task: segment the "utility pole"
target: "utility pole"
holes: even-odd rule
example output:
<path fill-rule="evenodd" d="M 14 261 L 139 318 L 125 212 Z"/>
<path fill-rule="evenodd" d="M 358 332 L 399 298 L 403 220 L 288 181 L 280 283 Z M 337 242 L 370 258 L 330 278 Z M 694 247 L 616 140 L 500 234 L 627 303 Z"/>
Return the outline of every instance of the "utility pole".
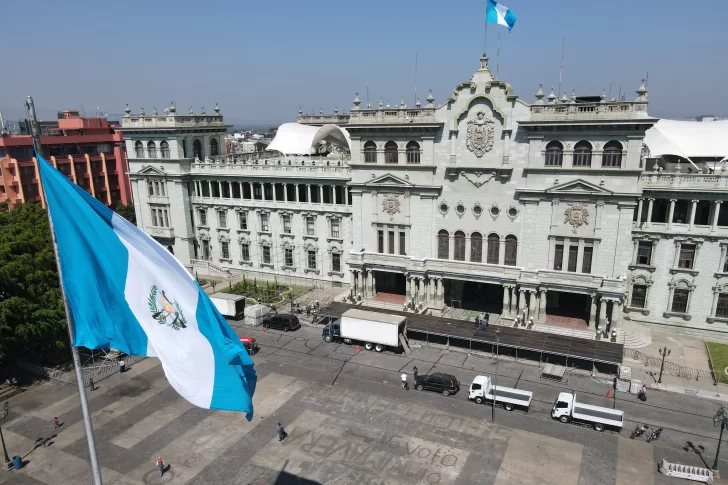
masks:
<path fill-rule="evenodd" d="M 720 426 L 720 431 L 718 443 L 714 463 L 712 469 L 714 476 L 716 479 L 720 478 L 719 471 L 719 455 L 722 438 L 723 431 L 728 423 L 728 411 L 722 405 L 717 411 L 713 418 L 714 424 L 716 426 Z"/>
<path fill-rule="evenodd" d="M 31 133 L 33 141 L 35 152 L 42 157 L 46 157 L 45 156 L 41 143 L 40 134 L 40 127 L 39 127 L 33 100 L 31 96 L 28 96 L 25 102 L 27 112 L 31 127 Z"/>
<path fill-rule="evenodd" d="M 663 373 L 665 360 L 666 356 L 670 355 L 671 351 L 671 349 L 667 349 L 666 345 L 663 349 L 658 349 L 659 354 L 662 356 L 662 361 L 659 375 L 658 380 L 658 384 L 662 384 L 662 375 Z"/>
<path fill-rule="evenodd" d="M 495 377 L 493 383 L 493 391 L 492 414 L 492 422 L 495 423 L 495 411 L 497 396 L 497 388 L 498 366 L 499 339 L 500 328 L 495 329 L 496 337 L 496 360 Z"/>

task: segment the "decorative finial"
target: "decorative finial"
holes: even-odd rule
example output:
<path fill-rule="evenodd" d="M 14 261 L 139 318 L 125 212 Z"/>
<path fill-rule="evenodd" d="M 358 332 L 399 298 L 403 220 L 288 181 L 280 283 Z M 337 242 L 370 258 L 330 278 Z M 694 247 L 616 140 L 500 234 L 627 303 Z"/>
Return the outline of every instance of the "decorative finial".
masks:
<path fill-rule="evenodd" d="M 338 115 L 338 106 L 335 106 L 334 110 L 334 114 Z"/>
<path fill-rule="evenodd" d="M 435 99 L 432 93 L 432 89 L 429 89 L 429 92 L 427 97 L 426 100 L 428 103 L 427 107 L 434 107 L 433 103 Z"/>
<path fill-rule="evenodd" d="M 562 95 L 562 97 L 560 101 L 562 102 L 560 103 L 566 103 L 568 100 L 566 96 L 565 91 L 564 91 Z"/>
<path fill-rule="evenodd" d="M 220 116 L 220 111 L 221 111 L 218 105 L 218 103 L 215 103 L 215 107 L 214 110 L 216 114 L 216 115 Z"/>
<path fill-rule="evenodd" d="M 635 101 L 647 101 L 648 95 L 648 91 L 645 84 L 646 80 L 643 76 L 641 81 L 641 85 L 640 86 L 635 92 L 639 95 L 638 96 Z"/>
<path fill-rule="evenodd" d="M 400 106 L 400 108 L 406 108 L 406 104 L 403 96 L 401 99 Z"/>
<path fill-rule="evenodd" d="M 390 107 L 389 101 L 386 105 L 386 108 L 389 109 Z"/>
<path fill-rule="evenodd" d="M 323 117 L 324 115 L 324 110 L 321 108 L 320 107 L 319 115 Z"/>
<path fill-rule="evenodd" d="M 381 109 L 383 108 L 383 104 L 381 96 L 378 101 L 378 108 Z"/>
<path fill-rule="evenodd" d="M 299 106 L 298 115 L 301 116 L 303 115 L 302 106 Z"/>
<path fill-rule="evenodd" d="M 169 113 L 175 114 L 174 113 L 176 112 L 176 108 L 174 102 L 175 101 L 172 101 L 169 108 L 168 109 Z"/>
<path fill-rule="evenodd" d="M 154 117 L 158 116 L 158 111 L 155 106 L 154 108 L 153 106 L 153 116 L 156 116 Z"/>
<path fill-rule="evenodd" d="M 194 115 L 193 109 L 191 105 L 188 111 L 188 115 Z"/>
<path fill-rule="evenodd" d="M 571 104 L 576 104 L 576 97 L 577 97 L 575 93 L 575 89 L 572 90 L 571 100 Z"/>
<path fill-rule="evenodd" d="M 145 112 L 143 107 L 141 107 L 140 110 L 140 116 L 145 116 Z"/>
<path fill-rule="evenodd" d="M 354 107 L 353 106 L 352 110 L 358 110 L 360 109 L 359 106 L 361 103 L 361 102 L 358 96 L 358 93 L 359 92 L 355 93 L 355 97 L 353 101 Z"/>
<path fill-rule="evenodd" d="M 206 113 L 204 106 L 202 106 L 201 109 L 200 113 L 201 115 L 205 115 Z"/>
<path fill-rule="evenodd" d="M 555 104 L 556 96 L 554 93 L 554 89 L 552 85 L 552 87 L 550 93 L 548 97 L 548 104 Z"/>
<path fill-rule="evenodd" d="M 603 90 L 600 96 L 600 103 L 604 103 L 606 98 L 606 91 L 604 87 Z"/>
<path fill-rule="evenodd" d="M 128 102 L 125 107 L 125 109 L 124 111 L 126 115 L 130 115 L 131 113 L 131 109 L 129 107 Z"/>
<path fill-rule="evenodd" d="M 480 69 L 478 70 L 488 70 L 488 58 L 486 54 L 484 53 L 482 57 L 480 59 Z"/>
<path fill-rule="evenodd" d="M 419 98 L 416 98 L 415 107 L 420 108 L 421 106 L 421 104 Z"/>
<path fill-rule="evenodd" d="M 371 109 L 371 104 L 368 100 L 367 105 L 367 109 Z"/>
<path fill-rule="evenodd" d="M 543 104 L 543 98 L 545 95 L 542 90 L 542 85 L 540 82 L 539 87 L 539 88 L 535 96 L 537 99 L 536 104 Z"/>

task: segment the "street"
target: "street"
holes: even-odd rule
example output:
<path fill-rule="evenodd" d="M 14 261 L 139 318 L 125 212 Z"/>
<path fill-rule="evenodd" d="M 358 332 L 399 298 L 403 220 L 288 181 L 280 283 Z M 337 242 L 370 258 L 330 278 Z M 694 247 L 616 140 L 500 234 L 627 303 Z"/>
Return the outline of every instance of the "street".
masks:
<path fill-rule="evenodd" d="M 657 484 L 681 482 L 658 474 L 657 465 L 661 459 L 699 466 L 712 465 L 718 433 L 711 420 L 719 402 L 652 390 L 644 404 L 631 395 L 619 393 L 608 399 L 609 383 L 574 373 L 566 383 L 541 380 L 535 364 L 499 359 L 497 384 L 533 391 L 534 397 L 530 410 L 509 412 L 497 407 L 493 424 L 491 407 L 467 401 L 467 388 L 476 374 L 495 375 L 495 360 L 489 355 L 469 354 L 461 349 L 416 348 L 411 355 L 369 352 L 352 346 L 322 342 L 319 328 L 305 327 L 290 333 L 237 327 L 238 334 L 257 337 L 261 350 L 255 357 L 259 381 L 255 396 L 255 417 L 250 424 L 239 414 L 193 408 L 170 388 L 156 359 L 141 361 L 124 374 L 105 379 L 89 397 L 99 455 L 106 484 L 278 484 L 282 483 L 461 484 Z M 0 482 L 25 485 L 88 483 L 87 447 L 75 387 L 52 381 L 11 399 L 11 415 L 3 427 L 10 454 L 26 454 L 27 465 L 21 471 L 0 473 Z M 556 396 L 562 390 L 576 391 L 580 401 L 624 410 L 625 426 L 621 433 L 604 432 L 551 420 L 549 413 Z M 463 386 L 458 394 L 447 397 L 437 393 L 401 390 L 399 375 L 407 372 L 412 389 L 412 368 L 416 365 L 420 373 L 445 372 L 457 376 Z M 666 428 L 657 442 L 647 443 L 644 437 L 632 441 L 628 436 L 637 423 Z M 160 479 L 153 463 L 160 454 L 171 469 Z M 32 449 L 37 438 L 57 434 L 46 448 Z M 289 437 L 280 443 L 275 433 L 278 421 L 284 424 Z M 55 434 L 51 420 L 57 415 L 63 424 Z"/>

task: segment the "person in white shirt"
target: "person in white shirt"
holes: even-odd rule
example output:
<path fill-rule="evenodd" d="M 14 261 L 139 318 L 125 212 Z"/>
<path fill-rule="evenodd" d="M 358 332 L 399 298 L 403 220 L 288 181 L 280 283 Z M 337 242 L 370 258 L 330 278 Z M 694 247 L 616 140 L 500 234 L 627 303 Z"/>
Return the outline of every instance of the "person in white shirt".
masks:
<path fill-rule="evenodd" d="M 406 390 L 408 390 L 408 380 L 406 372 L 401 375 L 402 384 L 402 388 Z"/>

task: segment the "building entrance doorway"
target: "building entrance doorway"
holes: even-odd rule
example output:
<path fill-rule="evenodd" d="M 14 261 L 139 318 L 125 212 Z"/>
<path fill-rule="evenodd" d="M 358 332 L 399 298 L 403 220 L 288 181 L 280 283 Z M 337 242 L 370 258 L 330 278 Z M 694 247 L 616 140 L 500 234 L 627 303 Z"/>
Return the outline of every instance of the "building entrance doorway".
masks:
<path fill-rule="evenodd" d="M 551 323 L 558 324 L 562 319 L 564 324 L 588 326 L 591 304 L 591 299 L 589 295 L 548 290 L 547 292 L 546 311 L 547 318 Z"/>
<path fill-rule="evenodd" d="M 376 292 L 389 293 L 402 295 L 406 295 L 406 286 L 405 275 L 400 273 L 395 273 L 376 271 L 375 274 L 375 286 Z"/>
<path fill-rule="evenodd" d="M 501 314 L 503 306 L 503 288 L 499 285 L 477 282 L 454 280 L 444 280 L 445 302 L 451 304 L 449 306 L 470 310 L 492 313 Z"/>

